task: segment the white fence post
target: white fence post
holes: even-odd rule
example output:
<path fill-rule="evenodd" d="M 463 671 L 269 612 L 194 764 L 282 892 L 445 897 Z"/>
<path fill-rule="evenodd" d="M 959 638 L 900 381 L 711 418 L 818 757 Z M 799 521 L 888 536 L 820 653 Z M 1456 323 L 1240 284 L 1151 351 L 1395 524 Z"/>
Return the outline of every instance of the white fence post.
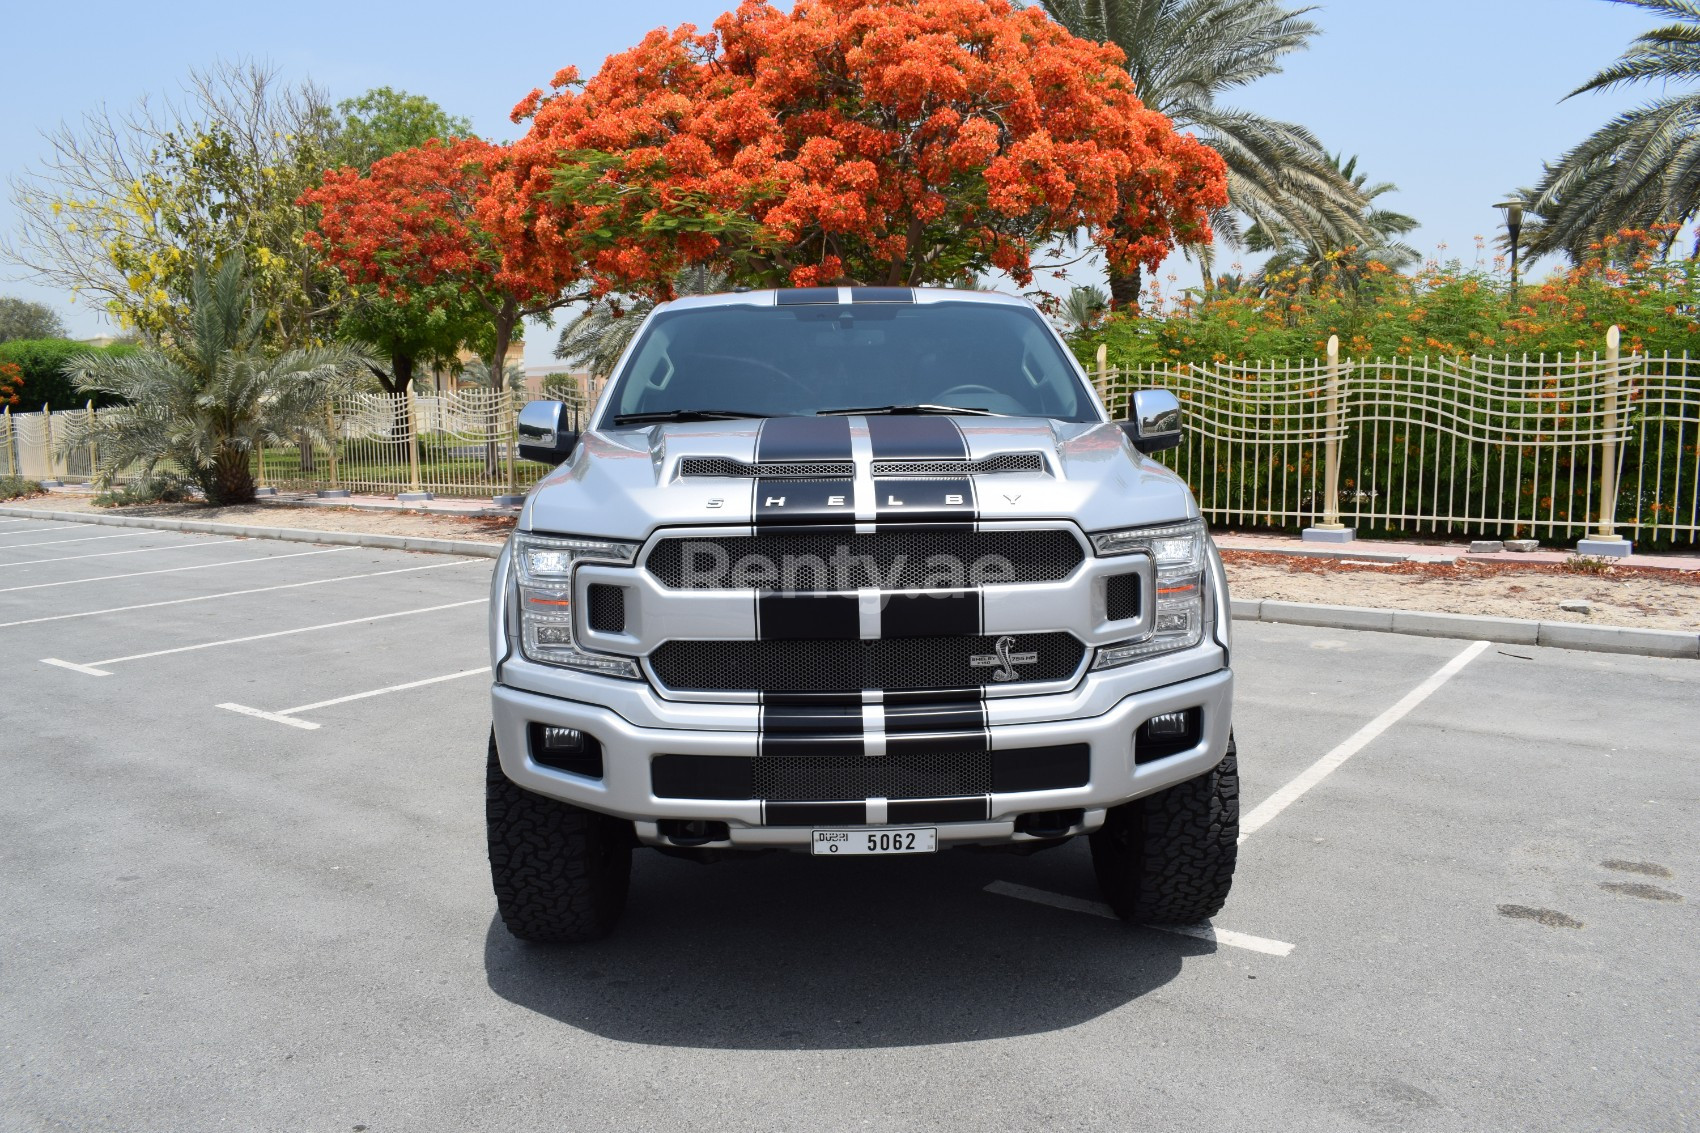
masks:
<path fill-rule="evenodd" d="M 1107 343 L 1101 343 L 1098 347 L 1096 353 L 1096 371 L 1098 391 L 1106 410 L 1110 409 L 1109 386 L 1109 379 L 1107 359 Z"/>
<path fill-rule="evenodd" d="M 1301 538 L 1306 541 L 1349 542 L 1354 538 L 1355 531 L 1340 522 L 1339 500 L 1340 492 L 1340 440 L 1341 436 L 1339 339 L 1337 335 L 1330 335 L 1327 344 L 1325 379 L 1324 496 L 1321 521 L 1302 531 Z"/>
<path fill-rule="evenodd" d="M 1617 433 L 1619 424 L 1621 373 L 1620 365 L 1621 331 L 1615 324 L 1608 328 L 1606 339 L 1606 363 L 1603 422 L 1602 468 L 1600 473 L 1601 495 L 1597 530 L 1593 535 L 1584 537 L 1578 544 L 1579 554 L 1626 557 L 1632 553 L 1632 543 L 1615 533 L 1618 461 Z"/>
<path fill-rule="evenodd" d="M 14 478 L 20 475 L 15 452 L 15 427 L 11 412 L 11 408 L 8 404 L 3 410 L 3 415 L 5 430 L 5 443 L 8 473 L 8 477 Z"/>

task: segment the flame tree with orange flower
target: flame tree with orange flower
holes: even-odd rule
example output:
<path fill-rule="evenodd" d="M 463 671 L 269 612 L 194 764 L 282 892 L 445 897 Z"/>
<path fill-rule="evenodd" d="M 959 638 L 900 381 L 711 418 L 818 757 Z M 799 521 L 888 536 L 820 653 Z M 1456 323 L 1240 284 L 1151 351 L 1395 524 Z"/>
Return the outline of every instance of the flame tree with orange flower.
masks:
<path fill-rule="evenodd" d="M 1176 244 L 1209 242 L 1208 213 L 1225 203 L 1225 173 L 1219 156 L 1140 103 L 1117 48 L 1078 39 L 1035 10 L 1017 10 L 1003 0 L 799 0 L 789 13 L 761 0 L 748 0 L 701 35 L 692 25 L 653 32 L 583 82 L 571 67 L 520 103 L 513 116 L 531 127 L 494 168 L 477 216 L 524 278 L 582 276 L 594 293 L 667 290 L 669 278 L 685 264 L 715 262 L 746 283 L 802 286 L 847 283 L 902 285 L 967 281 L 996 268 L 1028 286 L 1036 253 L 1051 241 L 1084 230 L 1114 264 L 1155 266 Z"/>

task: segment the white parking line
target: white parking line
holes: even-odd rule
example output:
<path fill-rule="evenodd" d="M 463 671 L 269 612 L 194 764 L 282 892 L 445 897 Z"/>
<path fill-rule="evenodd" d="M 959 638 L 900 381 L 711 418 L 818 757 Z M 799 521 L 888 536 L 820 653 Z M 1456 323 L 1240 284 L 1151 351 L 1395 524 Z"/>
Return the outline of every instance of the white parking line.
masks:
<path fill-rule="evenodd" d="M 115 552 L 101 552 L 79 555 L 57 556 L 34 560 L 27 560 L 16 562 L 0 562 L 1 567 L 15 567 L 65 561 L 74 561 L 99 557 L 111 557 L 141 553 L 153 553 L 167 550 L 188 549 L 210 546 L 236 541 L 241 541 L 231 537 L 216 537 L 190 543 L 179 543 L 156 547 L 133 549 Z"/>
<path fill-rule="evenodd" d="M 1478 641 L 1470 645 L 1408 694 L 1325 755 L 1242 818 L 1239 837 L 1241 843 L 1346 762 L 1352 756 L 1419 705 L 1489 647 L 1490 642 Z"/>
<path fill-rule="evenodd" d="M 230 702 L 218 704 L 219 708 L 307 730 L 317 730 L 320 724 L 294 718 L 300 713 L 349 702 L 482 674 L 490 673 L 489 665 L 478 668 L 357 693 L 272 712 Z"/>
<path fill-rule="evenodd" d="M 40 546 L 48 546 L 66 543 L 75 543 L 123 538 L 137 537 L 154 533 L 147 531 L 134 531 L 100 536 L 78 537 L 67 539 L 58 539 L 33 543 L 15 544 L 0 544 L 0 551 Z M 15 532 L 12 534 L 22 534 L 22 532 Z M 14 564 L 0 564 L 1 565 L 16 565 Z"/>
<path fill-rule="evenodd" d="M 258 556 L 253 558 L 154 570 L 113 575 L 0 588 L 0 593 L 32 590 L 96 582 L 237 565 L 243 565 L 258 562 L 269 562 L 292 558 L 343 552 L 354 549 L 350 547 L 335 547 L 318 550 L 280 555 Z"/>
<path fill-rule="evenodd" d="M 1185 926 L 1143 926 L 1215 943 L 1281 957 L 1289 956 L 1295 948 L 1293 944 L 1217 928 L 1208 924 Z M 1113 920 L 1120 919 L 1111 907 L 1100 902 L 1058 894 L 1002 880 L 986 885 L 985 891 L 1066 910 L 1093 915 Z"/>
<path fill-rule="evenodd" d="M 52 526 L 41 527 L 34 530 L 28 530 L 0 533 L 0 538 L 14 534 L 32 534 L 38 531 L 60 531 L 97 525 L 88 523 L 60 523 L 56 521 L 28 519 L 20 519 L 15 522 L 28 522 L 52 524 Z"/>
<path fill-rule="evenodd" d="M 239 596 L 306 587 L 338 582 L 429 570 L 488 561 L 480 559 L 459 559 L 412 567 L 370 572 L 203 595 L 96 610 L 83 611 L 0 623 L 0 628 L 5 628 L 88 617 Z"/>
<path fill-rule="evenodd" d="M 100 667 L 105 666 L 222 646 L 249 642 L 367 623 L 487 603 L 488 598 L 480 598 L 423 608 L 360 617 L 340 621 L 165 649 L 82 663 L 69 662 L 56 658 L 41 658 L 42 662 L 98 676 L 112 675 Z"/>

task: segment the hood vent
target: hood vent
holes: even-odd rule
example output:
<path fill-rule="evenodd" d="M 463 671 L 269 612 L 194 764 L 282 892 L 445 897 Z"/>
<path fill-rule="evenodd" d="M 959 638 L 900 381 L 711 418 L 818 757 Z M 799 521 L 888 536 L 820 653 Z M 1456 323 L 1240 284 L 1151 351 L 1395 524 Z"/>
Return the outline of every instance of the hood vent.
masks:
<path fill-rule="evenodd" d="M 686 457 L 680 461 L 680 476 L 752 478 L 756 477 L 801 478 L 851 478 L 856 474 L 853 461 L 821 461 L 750 463 L 723 457 Z"/>
<path fill-rule="evenodd" d="M 725 457 L 683 457 L 679 465 L 679 474 L 684 477 L 773 478 L 851 478 L 856 474 L 853 461 L 813 461 L 752 463 Z M 1020 472 L 1043 473 L 1046 469 L 1044 458 L 1037 452 L 999 454 L 975 460 L 876 460 L 872 462 L 872 474 L 877 477 L 894 476 L 942 476 Z"/>

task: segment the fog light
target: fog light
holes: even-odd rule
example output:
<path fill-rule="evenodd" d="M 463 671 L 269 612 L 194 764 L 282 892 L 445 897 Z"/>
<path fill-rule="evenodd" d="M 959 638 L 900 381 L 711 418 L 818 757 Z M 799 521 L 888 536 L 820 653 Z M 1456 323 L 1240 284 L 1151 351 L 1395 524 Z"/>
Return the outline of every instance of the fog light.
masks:
<path fill-rule="evenodd" d="M 1202 740 L 1202 715 L 1199 707 L 1181 711 L 1161 714 L 1148 719 L 1137 731 L 1134 738 L 1135 763 L 1142 764 L 1153 762 L 1195 748 Z"/>
<path fill-rule="evenodd" d="M 1186 737 L 1189 729 L 1188 713 L 1182 711 L 1162 714 L 1151 718 L 1146 724 L 1147 734 L 1155 739 Z"/>
<path fill-rule="evenodd" d="M 601 779 L 604 773 L 602 746 L 595 736 L 573 728 L 549 725 L 534 722 L 529 725 L 529 741 L 531 757 L 538 765 L 594 779 Z"/>
<path fill-rule="evenodd" d="M 582 752 L 584 747 L 584 734 L 577 729 L 553 726 L 544 726 L 542 730 L 542 748 L 546 751 L 554 753 L 575 753 Z"/>

